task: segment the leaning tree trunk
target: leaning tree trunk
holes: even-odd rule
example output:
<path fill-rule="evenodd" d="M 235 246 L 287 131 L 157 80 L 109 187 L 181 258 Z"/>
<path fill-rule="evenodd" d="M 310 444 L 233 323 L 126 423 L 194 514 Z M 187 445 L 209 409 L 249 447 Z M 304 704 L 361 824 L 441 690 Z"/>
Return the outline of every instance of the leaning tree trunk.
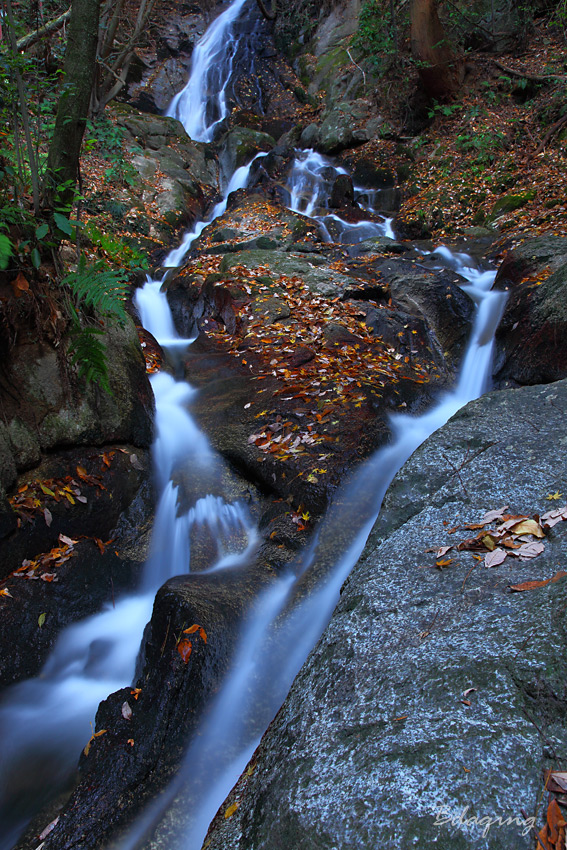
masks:
<path fill-rule="evenodd" d="M 438 0 L 412 0 L 410 9 L 411 41 L 412 54 L 418 65 L 418 71 L 422 85 L 427 95 L 433 99 L 442 100 L 449 98 L 460 89 L 464 75 L 464 61 L 462 57 L 457 56 L 448 40 L 437 13 Z"/>
<path fill-rule="evenodd" d="M 45 209 L 52 209 L 55 203 L 64 207 L 71 206 L 78 177 L 81 146 L 86 124 L 96 65 L 99 22 L 100 0 L 72 0 L 64 67 L 64 81 L 59 101 L 53 138 L 49 149 L 43 195 Z"/>
<path fill-rule="evenodd" d="M 257 0 L 257 3 L 264 17 L 270 21 L 274 21 L 277 17 L 277 0 L 272 0 L 271 6 L 272 6 L 271 10 L 264 4 L 263 0 Z"/>

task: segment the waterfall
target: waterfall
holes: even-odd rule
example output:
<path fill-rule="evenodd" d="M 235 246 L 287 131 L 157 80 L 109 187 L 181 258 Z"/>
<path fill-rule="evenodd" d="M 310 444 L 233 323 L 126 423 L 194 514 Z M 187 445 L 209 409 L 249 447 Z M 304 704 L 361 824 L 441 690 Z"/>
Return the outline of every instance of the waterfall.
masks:
<path fill-rule="evenodd" d="M 309 549 L 300 556 L 290 572 L 281 578 L 261 597 L 245 623 L 234 665 L 189 749 L 176 779 L 140 818 L 120 847 L 125 850 L 146 846 L 155 832 L 169 850 L 198 850 L 210 820 L 241 771 L 283 699 L 293 679 L 332 613 L 341 585 L 361 553 L 378 512 L 384 494 L 397 470 L 420 443 L 466 402 L 480 394 L 489 382 L 493 334 L 503 309 L 504 295 L 490 291 L 495 273 L 478 270 L 471 259 L 441 246 L 434 253 L 434 260 L 450 265 L 463 279 L 463 287 L 477 304 L 474 326 L 456 388 L 422 417 L 397 416 L 392 418 L 393 442 L 376 452 L 337 496 Z M 0 783 L 3 798 L 1 850 L 9 850 L 29 817 L 71 775 L 79 752 L 90 736 L 90 723 L 100 700 L 131 681 L 143 627 L 150 617 L 155 591 L 168 577 L 189 570 L 192 529 L 206 524 L 220 544 L 214 570 L 246 562 L 257 543 L 257 532 L 242 505 L 230 503 L 206 491 L 181 513 L 178 487 L 171 480 L 180 466 L 205 469 L 215 476 L 219 461 L 187 410 L 196 390 L 164 373 L 151 379 L 156 399 L 157 434 L 153 450 L 159 496 L 151 551 L 138 593 L 63 631 L 40 676 L 10 689 L 0 708 L 3 748 Z M 194 52 L 190 80 L 172 103 L 169 114 L 181 119 L 193 140 L 209 141 L 227 114 L 226 92 L 238 43 L 234 27 L 248 0 L 235 0 L 210 26 Z M 356 242 L 374 236 L 394 236 L 390 220 L 349 223 L 329 211 L 329 192 L 335 178 L 346 171 L 314 151 L 299 151 L 289 176 L 290 209 L 316 219 L 326 240 L 336 233 L 337 241 Z M 144 325 L 170 351 L 186 348 L 192 341 L 180 338 L 175 330 L 161 280 L 149 280 L 135 299 Z M 226 210 L 229 193 L 247 185 L 253 162 L 235 171 L 221 199 L 206 220 L 199 222 L 167 257 L 165 266 L 178 267 L 203 228 Z M 196 774 L 202 778 L 200 798 L 192 797 L 192 814 L 187 815 L 183 788 Z M 313 570 L 322 580 L 306 599 L 298 592 L 302 582 Z M 227 541 L 236 527 L 242 531 L 247 543 L 238 553 L 230 550 Z M 355 187 L 355 197 L 373 214 L 372 195 L 362 187 Z M 337 526 L 348 530 L 339 547 L 336 537 Z"/>
<path fill-rule="evenodd" d="M 313 542 L 295 563 L 293 571 L 280 578 L 258 601 L 245 624 L 235 658 L 239 660 L 229 672 L 215 702 L 194 737 L 177 776 L 160 798 L 140 817 L 117 850 L 139 850 L 165 846 L 170 850 L 200 850 L 210 821 L 244 769 L 262 735 L 279 708 L 303 662 L 321 634 L 337 603 L 341 586 L 361 554 L 379 512 L 384 495 L 398 470 L 419 445 L 464 405 L 487 389 L 490 381 L 493 335 L 505 305 L 506 293 L 490 291 L 496 272 L 478 270 L 469 255 L 454 253 L 442 245 L 431 255 L 440 265 L 452 267 L 463 279 L 462 288 L 470 294 L 477 307 L 470 339 L 455 390 L 444 394 L 433 408 L 422 416 L 396 415 L 391 416 L 392 442 L 374 453 L 338 493 Z M 309 595 L 301 592 L 302 580 L 311 572 L 318 576 L 318 583 Z M 191 779 L 196 775 L 206 778 L 197 792 Z M 346 532 L 338 538 L 337 527 Z"/>
<path fill-rule="evenodd" d="M 190 137 L 196 141 L 212 141 L 215 130 L 227 115 L 226 92 L 233 68 L 233 61 L 238 43 L 233 31 L 233 25 L 248 0 L 235 0 L 213 23 L 193 51 L 190 77 L 184 89 L 173 99 L 167 114 L 180 120 Z"/>

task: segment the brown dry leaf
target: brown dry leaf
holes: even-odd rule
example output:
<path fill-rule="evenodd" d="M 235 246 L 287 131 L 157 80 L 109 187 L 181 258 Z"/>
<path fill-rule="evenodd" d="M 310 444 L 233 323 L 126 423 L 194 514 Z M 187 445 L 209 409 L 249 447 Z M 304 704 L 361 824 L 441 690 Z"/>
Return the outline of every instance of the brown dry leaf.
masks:
<path fill-rule="evenodd" d="M 511 527 L 510 529 L 514 535 L 519 535 L 530 534 L 538 538 L 543 538 L 545 534 L 538 522 L 533 519 L 526 519 Z"/>
<path fill-rule="evenodd" d="M 15 280 L 11 282 L 15 297 L 20 297 L 23 291 L 29 291 L 29 283 L 25 276 L 20 271 L 15 279 Z"/>
<path fill-rule="evenodd" d="M 551 583 L 555 583 L 567 575 L 567 571 L 559 571 L 552 577 L 545 580 L 536 580 L 523 582 L 516 585 L 510 585 L 509 587 L 512 592 L 521 592 L 535 589 L 543 587 Z"/>
<path fill-rule="evenodd" d="M 44 517 L 46 525 L 49 527 L 51 526 L 53 517 L 49 509 L 45 508 L 43 514 L 44 512 Z"/>
<path fill-rule="evenodd" d="M 509 506 L 503 506 L 502 508 L 494 510 L 487 512 L 481 519 L 482 524 L 487 524 L 493 521 L 502 517 Z"/>
<path fill-rule="evenodd" d="M 452 545 L 448 545 L 450 546 L 443 546 L 436 550 L 436 557 L 439 558 L 443 557 L 452 547 L 453 549 Z"/>
<path fill-rule="evenodd" d="M 547 822 L 549 833 L 549 838 L 556 847 L 562 838 L 564 848 L 565 828 L 567 825 L 557 801 L 554 799 L 549 804 L 547 812 Z"/>
<path fill-rule="evenodd" d="M 507 553 L 502 549 L 498 547 L 491 551 L 486 554 L 485 559 L 485 567 L 492 567 L 497 566 L 502 563 L 507 558 Z"/>
<path fill-rule="evenodd" d="M 525 543 L 519 548 L 510 553 L 511 554 L 522 559 L 528 559 L 535 558 L 544 551 L 545 547 L 543 543 L 534 541 L 534 542 Z"/>
<path fill-rule="evenodd" d="M 4 589 L 0 590 L 0 597 L 8 597 L 13 598 L 12 595 L 7 588 L 2 588 Z"/>
<path fill-rule="evenodd" d="M 130 720 L 132 716 L 132 710 L 128 702 L 126 700 L 122 705 L 121 711 L 122 715 L 125 719 Z"/>

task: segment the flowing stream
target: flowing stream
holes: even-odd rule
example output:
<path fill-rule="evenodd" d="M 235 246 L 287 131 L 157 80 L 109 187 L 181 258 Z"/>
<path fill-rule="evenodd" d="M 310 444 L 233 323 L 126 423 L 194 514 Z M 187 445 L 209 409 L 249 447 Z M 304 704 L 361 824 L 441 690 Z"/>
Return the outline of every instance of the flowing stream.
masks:
<path fill-rule="evenodd" d="M 478 305 L 472 333 L 455 391 L 446 394 L 422 417 L 392 416 L 392 442 L 372 456 L 337 496 L 311 545 L 257 602 L 244 625 L 235 664 L 195 736 L 176 779 L 135 824 L 120 846 L 121 850 L 157 846 L 183 850 L 199 850 L 210 821 L 238 777 L 332 613 L 342 583 L 360 555 L 393 476 L 414 450 L 464 404 L 482 393 L 489 384 L 494 331 L 502 313 L 505 295 L 490 290 L 496 272 L 479 270 L 471 258 L 440 245 L 428 261 L 453 268 L 463 279 L 462 287 Z M 209 570 L 235 566 L 248 560 L 258 543 L 258 534 L 243 505 L 226 501 L 212 486 L 221 462 L 187 411 L 196 390 L 162 372 L 151 379 L 156 399 L 156 437 L 153 454 L 159 498 L 150 553 L 138 592 L 63 631 L 39 677 L 10 688 L 0 706 L 0 730 L 3 746 L 0 774 L 0 850 L 11 848 L 28 819 L 72 777 L 79 751 L 88 742 L 96 707 L 108 694 L 131 682 L 143 629 L 150 616 L 156 590 L 166 579 L 190 570 L 192 535 L 204 527 L 219 545 Z M 238 45 L 235 24 L 243 13 L 258 14 L 254 2 L 234 0 L 209 28 L 195 49 L 190 79 L 169 110 L 184 123 L 192 139 L 209 141 L 227 114 L 226 94 Z M 329 211 L 329 190 L 336 175 L 346 172 L 314 151 L 299 151 L 288 178 L 291 209 L 316 219 L 324 239 L 354 243 L 373 236 L 394 236 L 390 220 L 349 223 Z M 148 280 L 135 301 L 144 326 L 171 352 L 186 348 L 192 340 L 178 338 L 160 280 Z M 167 258 L 166 266 L 177 267 L 205 226 L 225 211 L 229 193 L 248 184 L 252 162 L 233 173 L 222 199 L 205 221 L 198 223 Z M 206 484 L 188 509 L 180 513 L 180 493 L 172 479 L 181 467 L 196 472 Z M 362 187 L 354 187 L 361 205 L 372 195 Z M 310 594 L 301 594 L 304 581 L 315 575 Z M 234 552 L 229 545 L 236 533 L 242 544 Z M 205 778 L 197 790 L 189 778 L 197 775 Z"/>

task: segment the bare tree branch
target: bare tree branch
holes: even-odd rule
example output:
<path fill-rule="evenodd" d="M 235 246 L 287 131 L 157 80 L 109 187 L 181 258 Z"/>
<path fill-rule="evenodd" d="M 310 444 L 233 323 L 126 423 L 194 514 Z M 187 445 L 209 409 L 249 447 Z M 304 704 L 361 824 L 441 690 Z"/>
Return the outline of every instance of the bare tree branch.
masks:
<path fill-rule="evenodd" d="M 16 42 L 16 48 L 18 52 L 25 51 L 44 37 L 60 30 L 69 18 L 71 13 L 71 7 L 65 13 L 50 21 L 44 26 L 34 31 L 23 37 Z"/>

